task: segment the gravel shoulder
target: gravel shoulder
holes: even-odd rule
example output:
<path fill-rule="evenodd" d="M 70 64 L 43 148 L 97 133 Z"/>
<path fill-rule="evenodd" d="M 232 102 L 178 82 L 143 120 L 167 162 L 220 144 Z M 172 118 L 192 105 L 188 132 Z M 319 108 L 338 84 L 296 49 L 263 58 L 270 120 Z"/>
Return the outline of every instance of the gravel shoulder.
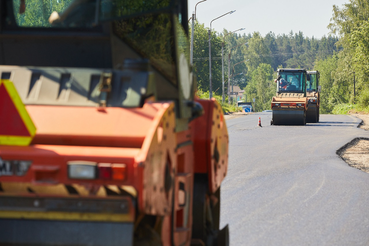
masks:
<path fill-rule="evenodd" d="M 339 150 L 337 152 L 346 163 L 352 167 L 356 168 L 365 172 L 369 173 L 369 139 L 363 138 L 356 138 Z M 362 120 L 361 128 L 367 131 L 369 130 L 369 114 L 350 114 Z"/>
<path fill-rule="evenodd" d="M 251 114 L 253 113 L 239 112 L 233 112 L 231 113 L 226 114 L 225 113 L 224 118 L 227 120 L 240 117 Z"/>
<path fill-rule="evenodd" d="M 361 125 L 360 124 L 360 128 L 367 130 L 369 130 L 369 114 L 351 114 L 351 115 L 356 117 L 362 120 L 363 121 Z"/>

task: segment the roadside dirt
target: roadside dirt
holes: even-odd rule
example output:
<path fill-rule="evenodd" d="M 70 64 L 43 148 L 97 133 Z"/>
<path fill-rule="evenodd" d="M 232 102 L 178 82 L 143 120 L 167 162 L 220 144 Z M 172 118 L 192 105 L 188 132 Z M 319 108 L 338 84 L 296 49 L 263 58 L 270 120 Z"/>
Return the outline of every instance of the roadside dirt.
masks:
<path fill-rule="evenodd" d="M 253 113 L 239 112 L 232 112 L 234 113 L 229 113 L 224 115 L 224 118 L 227 120 L 231 119 L 236 118 L 247 115 L 251 114 Z"/>
<path fill-rule="evenodd" d="M 369 173 L 369 139 L 363 138 L 356 138 L 339 150 L 338 149 L 337 153 L 349 166 L 356 168 L 365 172 Z M 356 117 L 363 121 L 359 127 L 368 131 L 369 129 L 369 114 L 350 114 Z"/>
<path fill-rule="evenodd" d="M 363 122 L 360 127 L 361 128 L 367 130 L 369 130 L 369 114 L 351 114 L 351 115 L 356 117 L 362 120 Z"/>

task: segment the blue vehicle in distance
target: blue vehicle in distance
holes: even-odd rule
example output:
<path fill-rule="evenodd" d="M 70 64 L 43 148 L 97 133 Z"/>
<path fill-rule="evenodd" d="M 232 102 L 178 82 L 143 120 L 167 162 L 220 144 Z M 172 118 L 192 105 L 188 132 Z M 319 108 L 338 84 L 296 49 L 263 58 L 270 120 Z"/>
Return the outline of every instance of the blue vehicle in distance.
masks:
<path fill-rule="evenodd" d="M 248 102 L 238 101 L 237 104 L 238 107 L 241 107 L 243 112 L 253 112 L 253 108 L 252 107 L 251 102 Z"/>

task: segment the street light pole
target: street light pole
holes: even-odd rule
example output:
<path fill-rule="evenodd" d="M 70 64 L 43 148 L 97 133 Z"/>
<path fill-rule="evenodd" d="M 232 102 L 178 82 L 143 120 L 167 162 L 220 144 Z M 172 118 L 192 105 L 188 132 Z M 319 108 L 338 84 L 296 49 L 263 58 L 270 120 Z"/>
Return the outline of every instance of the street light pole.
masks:
<path fill-rule="evenodd" d="M 222 45 L 222 102 L 223 104 L 225 99 L 224 90 L 224 80 L 225 82 L 224 77 L 224 49 L 225 37 L 235 32 L 240 31 L 245 29 L 246 28 L 242 28 L 238 29 L 232 32 L 230 32 L 225 35 L 224 34 Z"/>
<path fill-rule="evenodd" d="M 224 41 L 223 39 L 222 46 L 222 102 L 223 104 L 225 99 L 224 92 Z"/>
<path fill-rule="evenodd" d="M 212 97 L 212 75 L 211 66 L 212 68 L 211 61 L 211 27 L 208 31 L 208 33 L 209 39 L 208 37 L 209 43 L 209 99 L 213 98 Z"/>
<path fill-rule="evenodd" d="M 228 98 L 228 104 L 230 104 L 230 62 L 231 52 L 229 52 L 228 57 L 228 92 L 227 90 Z"/>
<path fill-rule="evenodd" d="M 193 54 L 194 38 L 194 23 L 196 19 L 196 11 L 197 5 L 203 2 L 207 1 L 208 0 L 203 0 L 199 2 L 195 5 L 195 11 L 192 15 L 191 19 L 192 19 L 191 36 L 190 54 L 190 63 L 192 67 L 193 64 Z"/>
<path fill-rule="evenodd" d="M 246 59 L 233 65 L 232 69 L 232 78 L 236 76 L 238 75 L 233 75 L 234 74 L 234 70 L 235 66 L 241 63 L 248 61 L 250 59 Z M 233 82 L 233 78 L 232 81 L 232 94 L 233 92 L 233 87 L 234 83 Z M 238 74 L 239 75 L 244 73 L 242 73 Z"/>
<path fill-rule="evenodd" d="M 211 38 L 212 22 L 220 18 L 225 16 L 226 15 L 234 13 L 236 10 L 232 11 L 230 11 L 214 19 L 210 22 L 210 28 L 208 32 L 209 38 L 209 97 L 211 100 L 212 96 L 212 76 L 211 55 Z"/>
<path fill-rule="evenodd" d="M 231 90 L 230 85 L 230 61 L 231 53 L 233 48 L 236 48 L 242 45 L 246 45 L 248 43 L 246 42 L 247 43 L 242 43 L 238 45 L 232 47 L 229 52 L 228 57 L 228 93 L 227 91 L 228 97 L 228 104 L 230 104 L 230 88 Z M 232 88 L 232 93 L 233 91 L 233 86 Z"/>
<path fill-rule="evenodd" d="M 190 54 L 190 64 L 192 67 L 193 63 L 193 54 L 194 38 L 194 21 L 195 15 L 193 12 L 192 16 L 192 20 L 191 33 L 191 39 Z"/>
<path fill-rule="evenodd" d="M 355 103 L 355 93 L 356 95 L 355 90 L 355 72 L 353 72 L 354 76 L 354 105 Z"/>

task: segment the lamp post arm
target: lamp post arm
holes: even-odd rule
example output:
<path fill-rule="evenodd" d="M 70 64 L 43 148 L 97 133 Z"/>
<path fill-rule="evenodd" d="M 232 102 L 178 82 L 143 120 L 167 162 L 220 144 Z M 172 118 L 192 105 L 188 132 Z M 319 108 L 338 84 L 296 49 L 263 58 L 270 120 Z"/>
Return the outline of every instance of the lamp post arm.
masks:
<path fill-rule="evenodd" d="M 190 53 L 190 64 L 193 65 L 193 47 L 194 43 L 193 45 L 194 39 L 193 41 L 194 37 L 194 23 L 196 19 L 196 11 L 197 5 L 203 2 L 208 1 L 206 0 L 201 0 L 203 1 L 199 1 L 195 6 L 195 12 L 191 15 L 193 16 L 189 19 L 188 23 L 192 18 L 191 32 L 191 36 Z"/>
<path fill-rule="evenodd" d="M 231 78 L 235 77 L 236 76 L 244 74 L 243 73 L 242 71 L 241 73 L 235 74 L 230 77 Z M 226 81 L 227 80 L 222 81 L 225 83 Z"/>
<path fill-rule="evenodd" d="M 196 21 L 196 11 L 197 5 L 203 2 L 207 1 L 208 0 L 203 0 L 199 2 L 195 5 L 195 12 L 194 17 Z"/>
<path fill-rule="evenodd" d="M 239 64 L 245 62 L 249 60 L 250 59 L 246 59 L 244 60 L 239 62 L 233 65 L 233 69 L 234 71 L 234 67 Z"/>
<path fill-rule="evenodd" d="M 220 18 L 225 16 L 226 15 L 234 13 L 236 10 L 232 11 L 230 11 L 214 19 L 210 22 L 210 31 L 212 29 L 211 26 L 212 26 L 212 22 Z"/>
<path fill-rule="evenodd" d="M 225 42 L 225 37 L 238 31 L 241 31 L 246 29 L 244 28 L 240 28 L 231 32 L 229 32 L 223 36 L 223 42 Z"/>
<path fill-rule="evenodd" d="M 244 43 L 242 43 L 237 45 L 230 48 L 229 55 L 230 56 L 233 49 L 239 47 L 239 46 L 248 44 L 248 42 Z"/>
<path fill-rule="evenodd" d="M 235 9 L 234 11 L 230 11 L 214 19 L 210 22 L 210 27 L 208 31 L 209 38 L 208 42 L 209 40 L 209 94 L 210 100 L 212 97 L 212 76 L 211 53 L 211 38 L 212 22 L 213 22 L 218 19 L 225 16 L 226 15 L 231 14 L 235 12 Z"/>

